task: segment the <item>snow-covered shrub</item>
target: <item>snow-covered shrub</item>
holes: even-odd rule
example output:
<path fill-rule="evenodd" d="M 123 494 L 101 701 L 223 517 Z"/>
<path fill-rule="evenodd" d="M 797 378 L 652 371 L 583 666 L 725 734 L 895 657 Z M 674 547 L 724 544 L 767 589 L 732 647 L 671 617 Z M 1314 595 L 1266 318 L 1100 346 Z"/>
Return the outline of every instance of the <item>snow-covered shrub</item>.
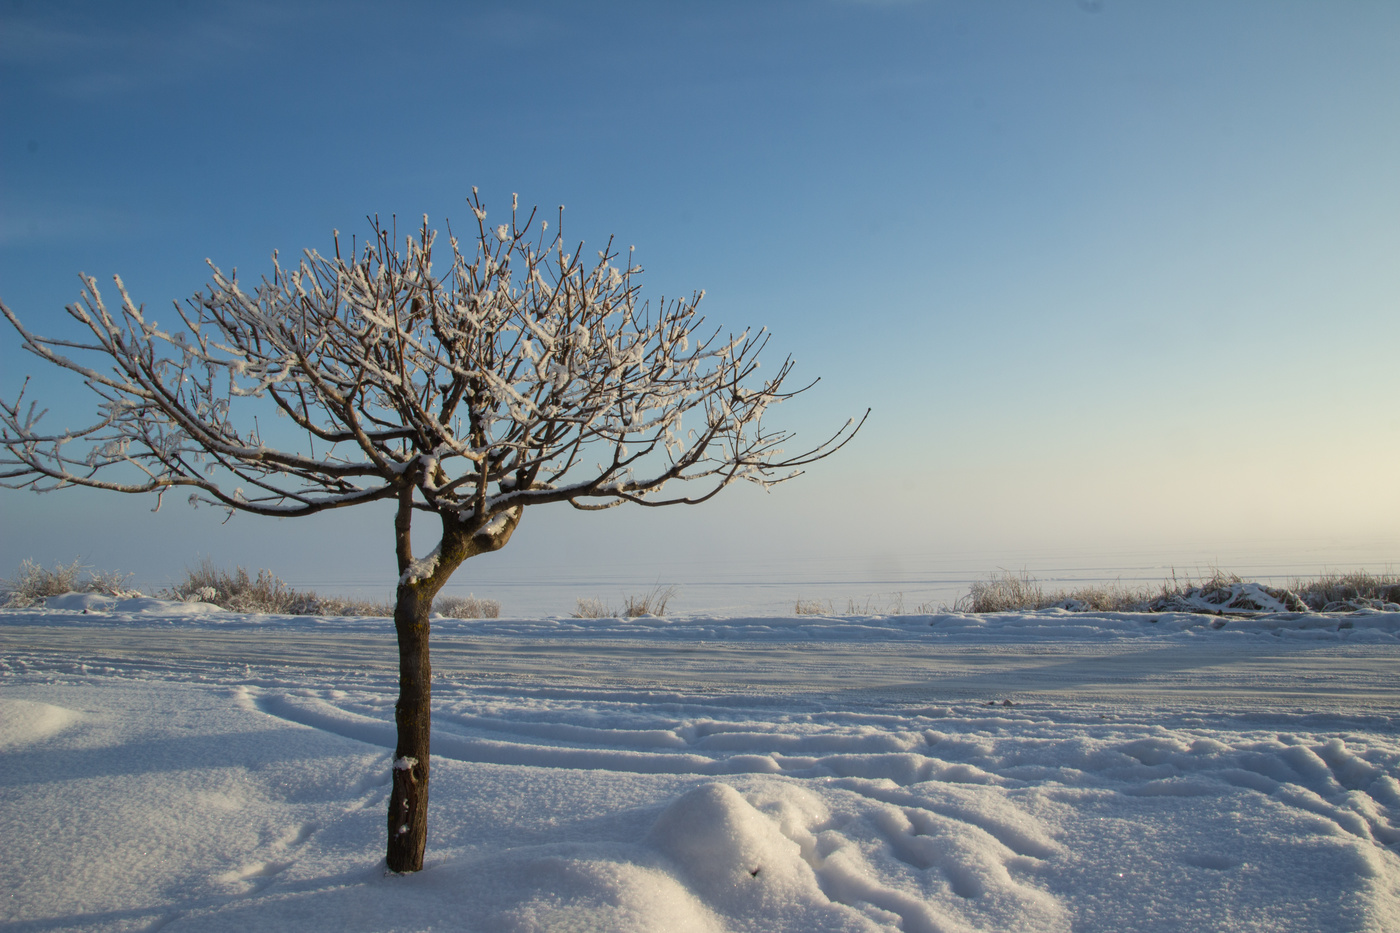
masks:
<path fill-rule="evenodd" d="M 128 587 L 133 574 L 104 571 L 93 571 L 85 568 L 78 559 L 69 564 L 57 564 L 50 568 L 46 568 L 26 558 L 13 578 L 0 581 L 0 606 L 8 608 L 23 608 L 40 603 L 46 598 L 73 592 L 87 592 L 116 597 L 123 597 L 141 595 Z"/>
<path fill-rule="evenodd" d="M 123 598 L 142 595 L 131 588 L 130 583 L 134 574 L 111 571 L 89 570 L 88 575 L 88 580 L 83 583 L 83 590 L 117 598 Z"/>
<path fill-rule="evenodd" d="M 587 619 L 613 618 L 620 617 L 621 613 L 609 607 L 601 598 L 587 598 L 579 597 L 576 602 L 576 608 L 571 617 Z"/>
<path fill-rule="evenodd" d="M 1383 608 L 1389 604 L 1400 604 L 1400 575 L 1390 573 L 1374 574 L 1361 570 L 1342 574 L 1327 574 L 1312 580 L 1294 580 L 1291 587 L 1312 609 L 1323 611 L 1352 611 L 1359 608 Z"/>
<path fill-rule="evenodd" d="M 979 613 L 989 613 L 1005 611 L 1034 610 L 1057 601 L 1053 596 L 1047 599 L 1039 583 L 1025 571 L 1018 574 L 1003 570 L 983 581 L 975 581 L 971 586 L 969 594 L 958 600 L 954 609 Z"/>
<path fill-rule="evenodd" d="M 55 596 L 79 590 L 79 577 L 83 570 L 82 563 L 76 559 L 69 565 L 57 564 L 52 568 L 45 568 L 26 558 L 14 577 L 0 582 L 0 596 L 5 607 L 20 608 L 30 606 L 49 596 Z"/>
<path fill-rule="evenodd" d="M 395 612 L 393 602 L 322 596 L 314 592 L 305 593 L 315 607 L 309 614 L 328 616 L 367 617 L 391 618 Z"/>
<path fill-rule="evenodd" d="M 193 603 L 199 602 L 214 603 L 219 591 L 215 587 L 206 585 L 193 590 L 180 593 L 181 601 Z"/>
<path fill-rule="evenodd" d="M 466 597 L 454 596 L 439 596 L 434 603 L 433 610 L 443 617 L 465 619 L 498 618 L 500 613 L 500 603 L 495 600 L 478 598 L 470 594 Z"/>
<path fill-rule="evenodd" d="M 1223 612 L 1304 612 L 1309 608 L 1296 594 L 1285 588 L 1276 588 L 1253 582 L 1245 583 L 1236 577 L 1228 582 L 1216 580 L 1200 586 L 1190 587 L 1183 592 L 1165 593 L 1148 604 L 1147 611 Z"/>
<path fill-rule="evenodd" d="M 658 584 L 648 593 L 626 596 L 624 612 L 627 617 L 635 617 L 647 615 L 661 616 L 665 614 L 668 603 L 676 594 L 677 586 L 663 586 Z"/>
<path fill-rule="evenodd" d="M 200 601 L 214 604 L 230 611 L 299 614 L 296 610 L 309 608 L 307 596 L 287 586 L 268 569 L 259 570 L 255 578 L 250 576 L 247 570 L 240 566 L 231 573 L 217 567 L 206 558 L 196 568 L 187 568 L 185 580 L 175 585 L 169 592 L 176 598 L 186 601 Z"/>
<path fill-rule="evenodd" d="M 163 597 L 189 602 L 206 602 L 234 612 L 262 613 L 294 615 L 361 616 L 393 616 L 393 607 L 389 603 L 321 596 L 313 591 L 298 590 L 287 585 L 269 569 L 261 569 L 253 577 L 241 566 L 230 572 L 217 567 L 206 558 L 197 567 L 187 568 L 185 579 L 162 593 Z"/>

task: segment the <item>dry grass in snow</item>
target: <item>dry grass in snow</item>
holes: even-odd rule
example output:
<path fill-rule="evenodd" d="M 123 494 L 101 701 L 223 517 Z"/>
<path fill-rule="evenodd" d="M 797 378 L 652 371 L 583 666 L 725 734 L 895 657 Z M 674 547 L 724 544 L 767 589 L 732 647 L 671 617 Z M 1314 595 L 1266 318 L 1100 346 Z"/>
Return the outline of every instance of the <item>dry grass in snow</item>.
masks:
<path fill-rule="evenodd" d="M 625 596 L 622 608 L 612 607 L 602 599 L 594 597 L 578 599 L 572 617 L 588 619 L 615 618 L 635 618 L 643 616 L 665 616 L 670 600 L 676 595 L 679 588 L 673 585 L 665 586 L 659 584 L 646 593 Z"/>

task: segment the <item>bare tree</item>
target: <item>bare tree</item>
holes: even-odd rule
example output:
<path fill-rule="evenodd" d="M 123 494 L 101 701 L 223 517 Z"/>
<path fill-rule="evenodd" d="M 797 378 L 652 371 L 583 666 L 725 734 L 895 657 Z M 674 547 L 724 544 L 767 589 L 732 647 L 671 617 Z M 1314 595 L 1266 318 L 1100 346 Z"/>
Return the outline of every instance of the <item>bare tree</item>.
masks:
<path fill-rule="evenodd" d="M 110 312 L 93 278 L 84 276 L 81 300 L 66 310 L 93 335 L 77 341 L 36 336 L 0 303 L 29 352 L 82 377 L 99 398 L 97 421 L 80 430 L 45 433 L 35 403 L 0 401 L 0 484 L 41 491 L 72 485 L 155 495 L 188 486 L 190 502 L 285 518 L 385 500 L 395 504 L 394 533 L 399 574 L 394 619 L 400 655 L 400 689 L 388 824 L 388 867 L 398 872 L 420 870 L 426 841 L 430 718 L 429 612 L 435 595 L 464 560 L 507 544 L 527 507 L 557 502 L 592 511 L 628 502 L 649 506 L 701 503 L 740 479 L 766 486 L 789 478 L 847 443 L 863 422 L 850 421 L 825 443 L 793 456 L 781 450 L 792 434 L 763 427 L 765 410 L 811 386 L 786 391 L 791 358 L 760 382 L 758 356 L 769 338 L 764 331 L 727 335 L 704 327 L 695 309 L 703 293 L 651 307 L 639 299 L 638 268 L 609 244 L 594 262 L 513 203 L 509 222 L 493 226 L 473 188 L 474 232 L 464 244 L 449 233 L 445 273 L 433 272 L 436 235 L 426 224 L 402 242 L 375 219 L 372 238 L 344 253 L 338 233 L 330 257 L 308 250 L 293 269 L 280 264 L 251 291 L 213 265 L 208 289 L 175 306 L 178 324 L 164 329 L 129 297 L 119 278 L 120 312 Z M 413 517 L 426 512 L 440 522 L 440 544 L 425 556 L 414 556 L 410 534 Z M 261 428 L 257 415 L 274 410 L 286 419 Z M 672 496 L 673 480 L 692 484 Z"/>

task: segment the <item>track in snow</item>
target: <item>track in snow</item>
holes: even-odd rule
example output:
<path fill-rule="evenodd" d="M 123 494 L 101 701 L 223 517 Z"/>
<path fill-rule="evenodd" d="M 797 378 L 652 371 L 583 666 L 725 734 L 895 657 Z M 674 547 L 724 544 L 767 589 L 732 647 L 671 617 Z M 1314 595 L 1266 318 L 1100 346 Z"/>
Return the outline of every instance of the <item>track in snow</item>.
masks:
<path fill-rule="evenodd" d="M 1289 642 L 1264 636 L 1187 642 L 1137 639 L 971 644 L 968 640 L 915 642 L 836 641 L 805 643 L 683 641 L 674 639 L 557 638 L 437 635 L 432 646 L 435 676 L 453 680 L 507 677 L 556 686 L 612 686 L 816 695 L 841 694 L 874 702 L 884 699 L 937 702 L 1014 697 L 1062 702 L 1143 705 L 1229 705 L 1254 708 L 1356 709 L 1383 714 L 1400 713 L 1400 645 Z M 393 634 L 286 629 L 272 632 L 110 625 L 71 627 L 0 625 L 0 652 L 19 660 L 160 668 L 290 667 L 389 675 L 398 669 Z"/>

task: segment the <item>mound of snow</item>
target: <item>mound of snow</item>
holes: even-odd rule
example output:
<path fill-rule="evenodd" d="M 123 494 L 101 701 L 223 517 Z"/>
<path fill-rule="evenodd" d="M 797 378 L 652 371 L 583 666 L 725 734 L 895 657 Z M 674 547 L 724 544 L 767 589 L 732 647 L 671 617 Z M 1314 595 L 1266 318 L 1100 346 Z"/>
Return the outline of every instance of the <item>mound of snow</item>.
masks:
<path fill-rule="evenodd" d="M 62 595 L 46 597 L 42 602 L 42 607 L 48 609 L 75 612 L 109 612 L 115 607 L 116 599 L 102 594 L 70 592 Z"/>
<path fill-rule="evenodd" d="M 205 616 L 226 611 L 220 607 L 207 603 L 164 600 L 142 595 L 115 597 L 94 593 L 81 593 L 71 592 L 63 595 L 46 597 L 43 602 L 44 609 L 85 613 L 131 613 L 135 614 L 184 617 Z"/>
<path fill-rule="evenodd" d="M 72 710 L 40 702 L 0 698 L 0 749 L 10 749 L 46 738 L 65 729 L 80 718 L 80 714 Z"/>
<path fill-rule="evenodd" d="M 572 852 L 561 846 L 559 854 L 526 859 L 508 857 L 502 861 L 501 889 L 516 893 L 530 892 L 526 898 L 490 917 L 490 928 L 505 933 L 541 933 L 547 931 L 663 930 L 667 933 L 723 933 L 724 927 L 693 893 L 662 869 L 637 864 L 624 856 L 615 860 L 600 856 L 600 846 L 586 846 Z M 467 891 L 480 883 L 482 866 L 467 864 L 456 872 Z"/>
<path fill-rule="evenodd" d="M 731 785 L 709 782 L 687 793 L 666 808 L 654 824 L 647 841 L 671 861 L 692 891 L 711 909 L 728 917 L 736 927 L 760 930 L 868 929 L 868 923 L 849 907 L 831 902 L 821 889 L 812 867 L 804 859 L 802 845 L 785 834 L 779 824 L 757 809 Z M 801 826 L 793 826 L 789 807 L 787 828 L 811 835 Z M 811 816 L 824 819 L 824 811 Z"/>

